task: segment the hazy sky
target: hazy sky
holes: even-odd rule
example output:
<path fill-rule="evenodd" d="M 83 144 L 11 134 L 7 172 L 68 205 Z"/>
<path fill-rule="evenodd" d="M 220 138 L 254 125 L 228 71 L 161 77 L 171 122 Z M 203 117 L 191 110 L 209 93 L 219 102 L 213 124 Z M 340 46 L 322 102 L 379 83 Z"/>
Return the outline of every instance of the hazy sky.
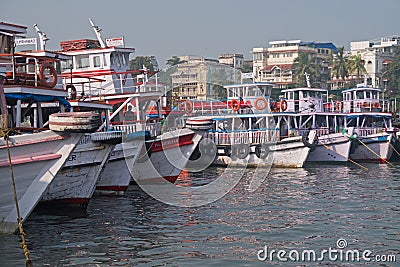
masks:
<path fill-rule="evenodd" d="M 304 41 L 331 41 L 337 46 L 349 47 L 350 41 L 369 40 L 391 35 L 399 35 L 400 17 L 400 0 L 273 0 L 248 0 L 244 1 L 230 0 L 153 0 L 147 1 L 125 0 L 121 1 L 55 0 L 5 0 L 0 3 L 0 21 L 28 26 L 28 37 L 37 37 L 32 25 L 37 23 L 41 30 L 45 32 L 50 40 L 47 44 L 47 48 L 52 50 L 59 49 L 59 41 L 88 38 L 92 40 L 96 38 L 88 20 L 89 16 L 102 30 L 103 38 L 107 38 L 124 36 L 126 47 L 136 47 L 136 55 L 155 55 L 161 67 L 165 67 L 165 61 L 175 55 L 196 55 L 216 59 L 221 53 L 243 53 L 246 59 L 251 59 L 250 51 L 255 47 L 268 47 L 268 41 L 300 39 Z"/>

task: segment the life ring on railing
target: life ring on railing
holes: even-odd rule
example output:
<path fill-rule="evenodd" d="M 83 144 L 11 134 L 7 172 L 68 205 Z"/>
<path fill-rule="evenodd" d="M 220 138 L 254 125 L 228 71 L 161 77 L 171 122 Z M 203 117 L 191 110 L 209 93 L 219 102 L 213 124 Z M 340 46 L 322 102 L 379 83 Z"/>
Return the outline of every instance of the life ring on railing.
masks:
<path fill-rule="evenodd" d="M 316 134 L 315 136 L 312 143 L 308 142 L 310 141 L 308 140 L 310 131 L 307 131 L 303 133 L 302 137 L 302 141 L 305 146 L 310 148 L 312 152 L 314 150 L 315 150 L 316 146 L 317 148 L 318 142 L 318 137 Z"/>
<path fill-rule="evenodd" d="M 280 101 L 280 107 L 281 111 L 286 111 L 287 107 L 287 101 L 283 99 Z"/>
<path fill-rule="evenodd" d="M 260 98 L 262 97 L 258 98 L 257 98 L 254 103 L 255 108 L 259 110 L 264 110 L 266 108 L 267 104 L 267 102 L 265 98 Z M 262 102 L 260 107 L 259 105 L 260 100 L 261 101 Z"/>
<path fill-rule="evenodd" d="M 337 111 L 341 111 L 342 107 L 342 103 L 340 102 L 336 102 L 335 105 L 335 110 Z"/>
<path fill-rule="evenodd" d="M 375 108 L 380 109 L 381 107 L 380 102 L 376 102 L 375 104 Z"/>
<path fill-rule="evenodd" d="M 45 62 L 41 64 L 39 71 L 39 78 L 42 85 L 49 88 L 53 88 L 57 83 L 57 73 L 55 69 L 51 64 Z M 50 73 L 52 78 L 51 81 L 48 81 L 46 73 L 45 73 L 47 69 Z"/>
<path fill-rule="evenodd" d="M 234 154 L 237 158 L 241 159 L 245 159 L 249 154 L 250 150 L 249 146 L 245 144 L 234 145 Z"/>
<path fill-rule="evenodd" d="M 66 87 L 66 89 L 69 94 L 69 99 L 74 100 L 77 98 L 77 92 L 75 86 L 71 84 L 68 84 Z"/>
<path fill-rule="evenodd" d="M 233 99 L 230 104 L 231 109 L 234 111 L 238 111 L 240 109 L 241 105 L 240 101 L 236 99 Z"/>
<path fill-rule="evenodd" d="M 270 150 L 268 146 L 264 144 L 260 144 L 262 145 L 257 145 L 255 148 L 255 153 L 257 157 L 261 159 L 265 159 L 268 155 Z"/>
<path fill-rule="evenodd" d="M 184 104 L 185 111 L 188 113 L 191 113 L 193 110 L 193 104 L 190 100 L 186 100 Z"/>

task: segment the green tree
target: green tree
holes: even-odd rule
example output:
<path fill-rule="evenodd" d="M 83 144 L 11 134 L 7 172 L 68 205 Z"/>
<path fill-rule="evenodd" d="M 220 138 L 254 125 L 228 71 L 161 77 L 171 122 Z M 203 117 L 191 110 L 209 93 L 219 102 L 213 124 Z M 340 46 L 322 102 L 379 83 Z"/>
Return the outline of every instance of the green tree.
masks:
<path fill-rule="evenodd" d="M 365 62 L 361 57 L 361 55 L 356 54 L 358 55 L 353 55 L 349 58 L 348 63 L 348 67 L 349 73 L 354 74 L 356 74 L 356 77 L 358 83 L 362 78 L 362 75 L 367 73 L 365 66 Z"/>
<path fill-rule="evenodd" d="M 317 64 L 316 65 L 316 61 L 315 57 L 309 54 L 304 52 L 300 52 L 297 58 L 295 59 L 292 67 L 294 80 L 299 87 L 303 87 L 307 86 L 307 84 L 305 74 L 306 73 L 310 75 L 310 80 L 315 82 L 316 80 L 319 75 L 319 68 Z"/>
<path fill-rule="evenodd" d="M 173 57 L 167 60 L 166 64 L 172 67 L 173 66 L 187 62 L 185 60 L 181 60 L 178 56 L 173 56 Z"/>
<path fill-rule="evenodd" d="M 391 97 L 399 97 L 400 95 L 400 48 L 396 46 L 394 53 L 394 57 L 392 61 L 392 62 L 382 69 L 382 77 L 381 77 L 384 82 L 382 86 L 384 86 L 384 88 L 388 93 Z"/>
<path fill-rule="evenodd" d="M 138 70 L 143 68 L 144 65 L 150 72 L 152 72 L 154 71 L 154 67 L 152 63 L 151 57 L 147 56 L 138 56 L 131 60 L 130 61 L 130 66 L 131 70 Z"/>
<path fill-rule="evenodd" d="M 344 47 L 339 47 L 333 59 L 333 65 L 332 72 L 332 76 L 337 78 L 338 79 L 344 79 L 348 77 L 348 58 L 345 54 L 344 51 Z"/>

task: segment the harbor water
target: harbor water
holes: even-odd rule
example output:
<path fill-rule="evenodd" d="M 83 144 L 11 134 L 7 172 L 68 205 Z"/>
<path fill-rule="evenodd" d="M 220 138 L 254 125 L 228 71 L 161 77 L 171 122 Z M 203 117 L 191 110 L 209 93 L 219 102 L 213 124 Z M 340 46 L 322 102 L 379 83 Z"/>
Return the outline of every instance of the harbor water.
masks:
<path fill-rule="evenodd" d="M 269 266 L 273 265 L 312 266 L 400 266 L 400 180 L 399 165 L 365 164 L 368 171 L 354 165 L 325 165 L 317 164 L 298 169 L 272 169 L 262 185 L 254 192 L 248 192 L 247 187 L 255 169 L 248 169 L 238 185 L 222 199 L 208 205 L 195 208 L 186 208 L 170 206 L 153 199 L 135 185 L 131 185 L 126 194 L 119 197 L 96 196 L 91 201 L 85 213 L 49 214 L 35 211 L 23 226 L 34 266 Z M 322 250 L 331 248 L 363 251 L 370 250 L 373 255 L 395 255 L 397 262 L 380 263 L 361 259 L 357 262 L 349 260 L 329 259 L 327 255 L 323 260 L 311 259 L 307 262 L 279 260 L 275 257 L 262 260 L 266 246 L 270 250 L 300 251 L 313 250 L 319 255 Z M 25 266 L 25 261 L 18 235 L 0 235 L 0 266 Z M 212 181 L 220 170 L 216 168 L 210 168 L 202 173 L 189 174 L 182 183 L 189 181 L 192 185 L 202 185 Z M 339 247 L 339 240 L 346 245 Z"/>

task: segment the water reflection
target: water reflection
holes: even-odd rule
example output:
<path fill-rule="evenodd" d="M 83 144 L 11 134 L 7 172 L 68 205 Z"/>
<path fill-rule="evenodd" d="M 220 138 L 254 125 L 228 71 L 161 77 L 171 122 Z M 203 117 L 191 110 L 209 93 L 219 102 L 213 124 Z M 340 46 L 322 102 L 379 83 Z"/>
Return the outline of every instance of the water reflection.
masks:
<path fill-rule="evenodd" d="M 35 265 L 64 266 L 86 265 L 93 266 L 158 266 L 162 265 L 181 266 L 244 266 L 267 266 L 257 260 L 256 251 L 265 245 L 277 249 L 321 249 L 335 246 L 337 238 L 341 237 L 347 240 L 350 248 L 369 249 L 377 253 L 399 253 L 400 241 L 399 199 L 400 195 L 399 184 L 400 178 L 395 168 L 384 165 L 367 165 L 369 172 L 352 165 L 345 166 L 319 165 L 298 169 L 272 169 L 262 186 L 252 193 L 248 192 L 248 185 L 254 174 L 254 169 L 247 170 L 242 180 L 232 191 L 219 201 L 197 208 L 180 208 L 163 204 L 146 195 L 136 186 L 131 186 L 124 197 L 97 197 L 92 200 L 85 216 L 77 217 L 35 214 L 25 224 L 31 257 Z M 0 236 L 0 259 L 8 265 L 24 264 L 23 255 L 15 235 Z M 201 185 L 211 182 L 220 169 L 211 169 L 201 174 L 188 174 L 179 182 L 184 186 Z"/>

